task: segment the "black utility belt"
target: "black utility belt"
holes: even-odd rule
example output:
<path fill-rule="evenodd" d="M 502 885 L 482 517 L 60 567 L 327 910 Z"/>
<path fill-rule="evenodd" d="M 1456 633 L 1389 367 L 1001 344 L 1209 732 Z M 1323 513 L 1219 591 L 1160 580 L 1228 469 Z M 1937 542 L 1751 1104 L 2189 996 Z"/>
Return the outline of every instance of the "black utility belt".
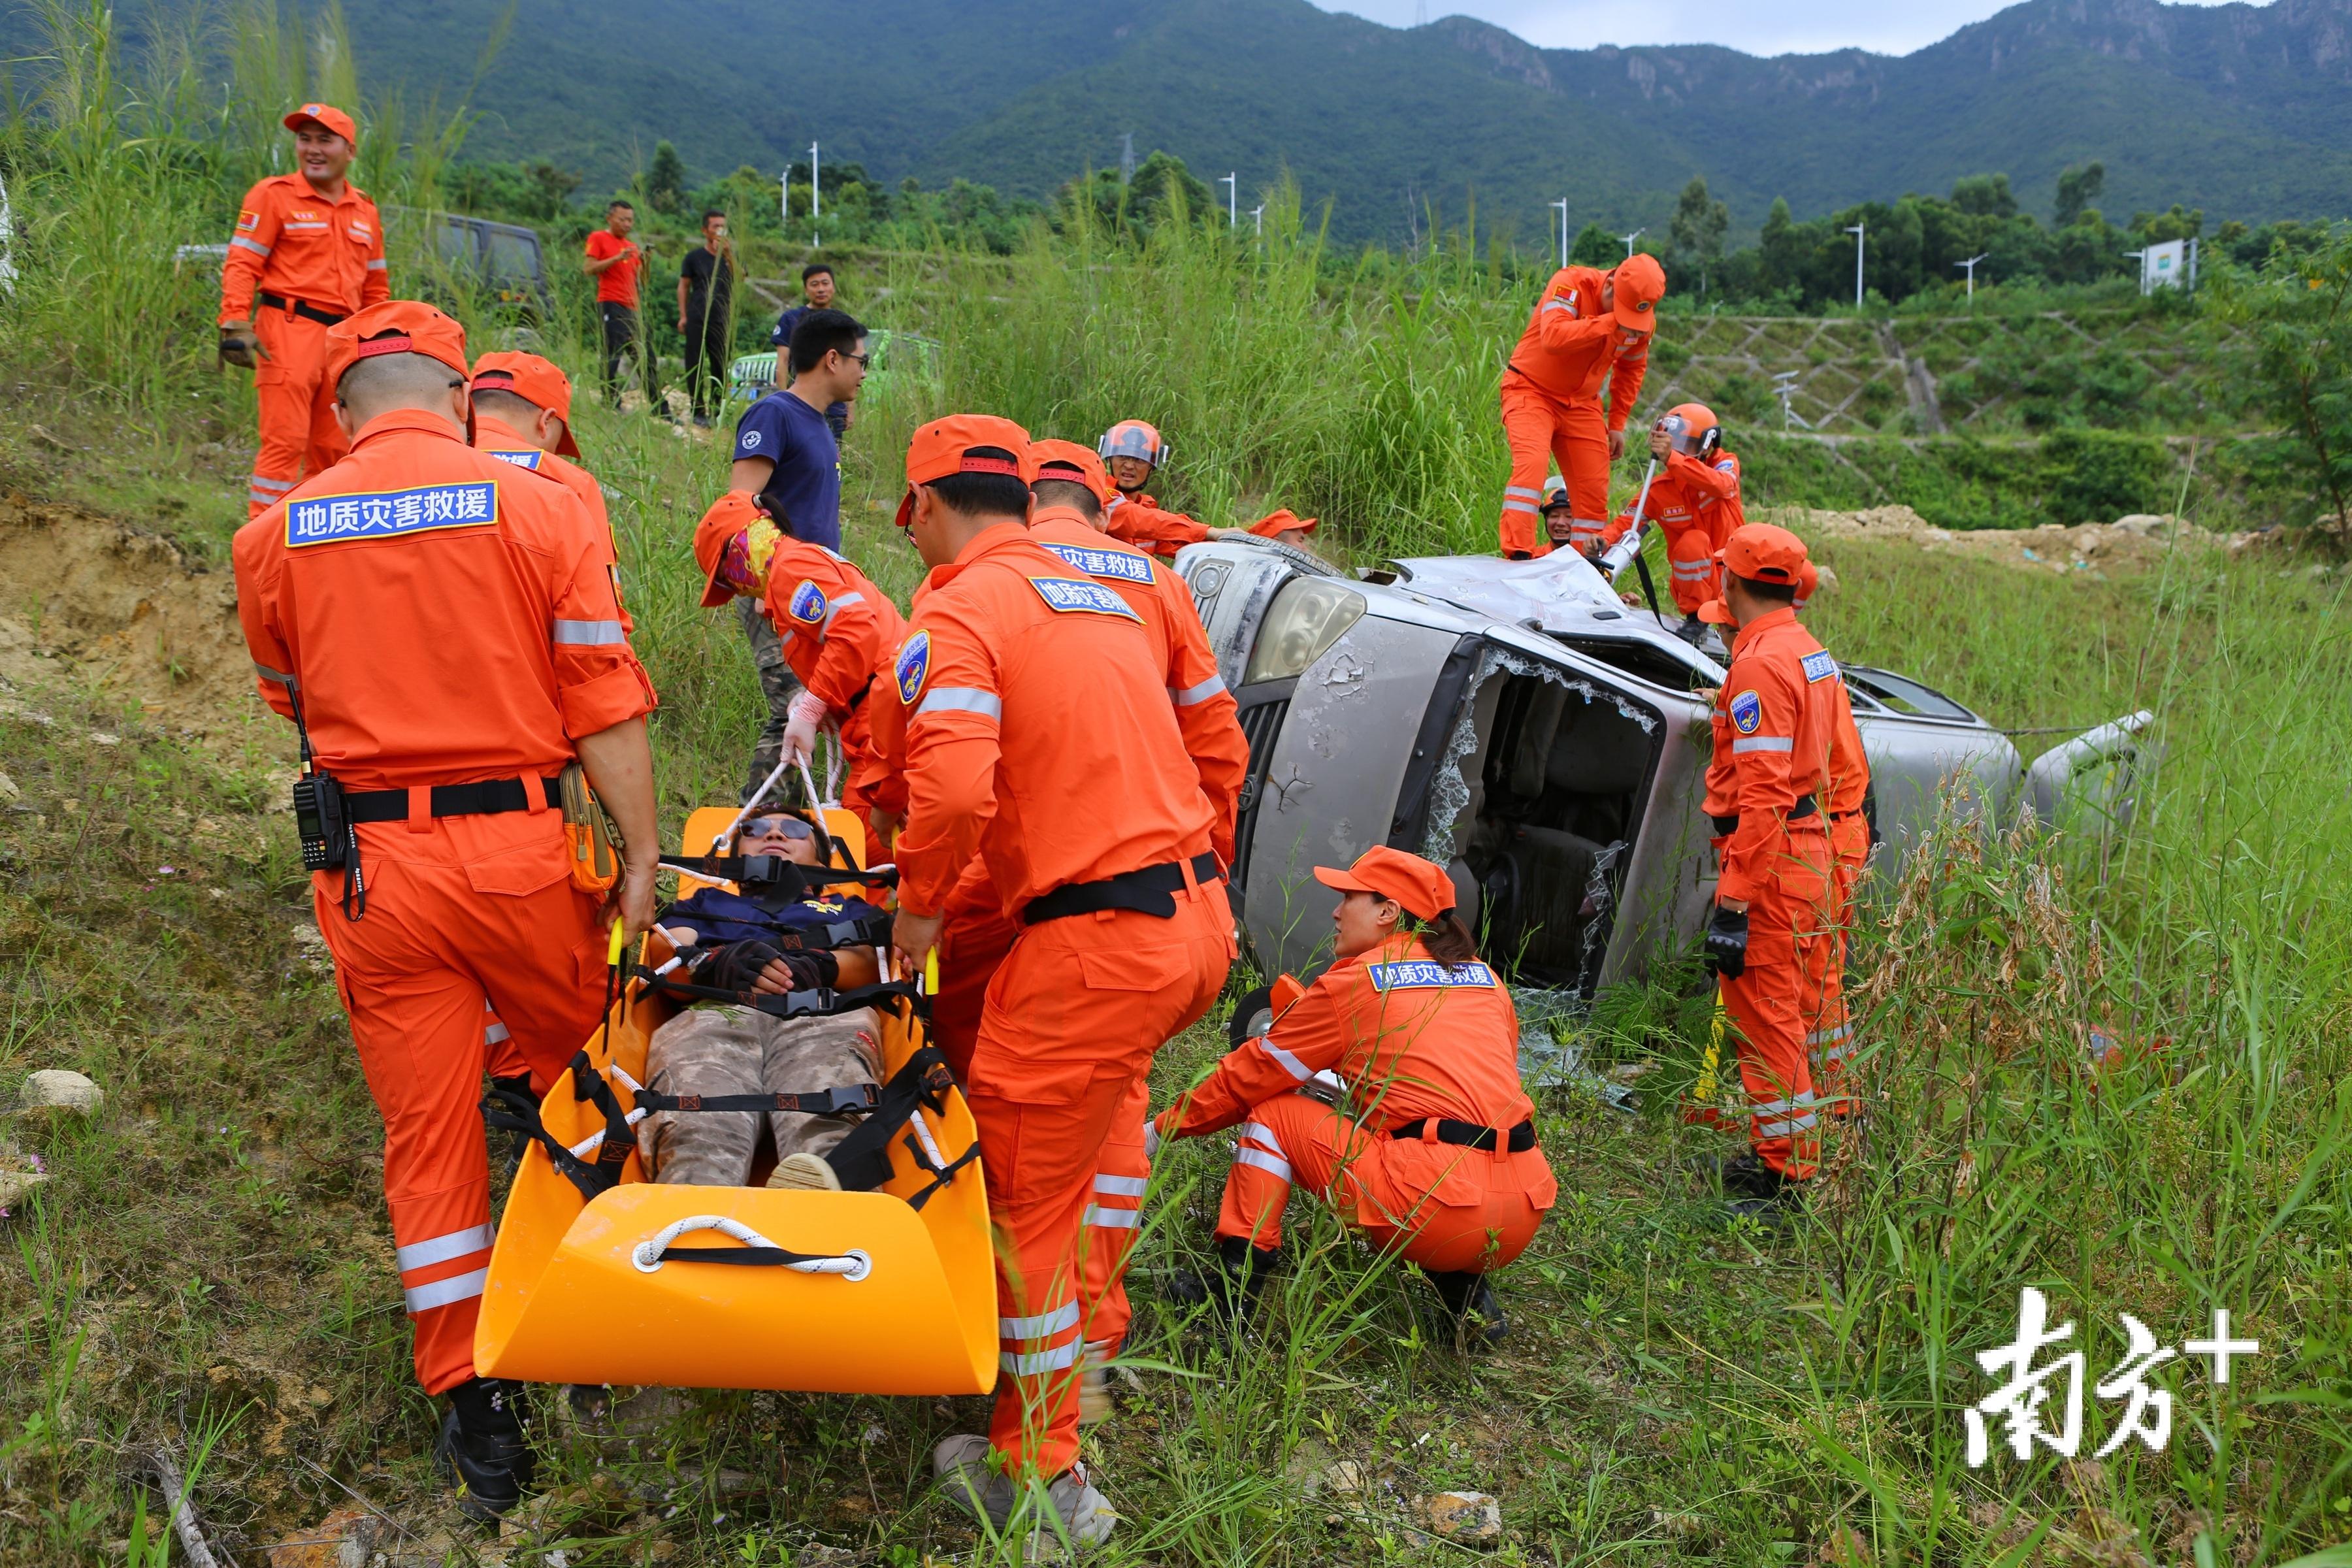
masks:
<path fill-rule="evenodd" d="M 1491 1152 L 1500 1145 L 1514 1153 L 1528 1152 L 1536 1147 L 1536 1131 L 1531 1121 L 1524 1121 L 1505 1132 L 1492 1127 L 1448 1119 L 1435 1119 L 1435 1142 Z M 1423 1142 L 1431 1119 L 1423 1118 L 1391 1128 L 1387 1135 L 1395 1142 Z"/>
<path fill-rule="evenodd" d="M 1171 920 L 1176 912 L 1174 894 L 1187 887 L 1187 863 L 1177 861 L 1143 868 L 1097 881 L 1066 885 L 1029 902 L 1022 911 L 1026 925 L 1106 910 L 1127 910 Z M 1223 876 L 1213 852 L 1204 852 L 1190 861 L 1191 884 L 1207 884 Z"/>
<path fill-rule="evenodd" d="M 434 818 L 479 815 L 498 815 L 533 809 L 524 779 L 508 778 L 469 784 L 431 786 L 429 814 Z M 352 824 L 379 823 L 406 820 L 411 816 L 411 789 L 344 793 L 345 818 Z M 560 778 L 545 777 L 539 781 L 547 807 L 562 808 Z"/>
<path fill-rule="evenodd" d="M 337 324 L 347 319 L 348 313 L 333 312 L 302 300 L 289 299 L 266 289 L 257 290 L 257 300 L 264 308 L 285 310 L 300 318 L 329 326 Z"/>
<path fill-rule="evenodd" d="M 1794 822 L 1813 816 L 1818 809 L 1814 795 L 1808 794 L 1800 797 L 1785 815 L 1784 821 Z M 1724 816 L 1710 816 L 1710 821 L 1718 836 L 1728 836 L 1736 831 L 1740 820 L 1738 813 Z"/>

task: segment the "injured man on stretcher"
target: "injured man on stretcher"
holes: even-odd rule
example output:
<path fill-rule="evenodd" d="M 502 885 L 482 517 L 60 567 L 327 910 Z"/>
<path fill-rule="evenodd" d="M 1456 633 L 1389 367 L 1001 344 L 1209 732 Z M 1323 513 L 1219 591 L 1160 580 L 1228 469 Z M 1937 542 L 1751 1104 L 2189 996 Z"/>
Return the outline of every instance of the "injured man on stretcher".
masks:
<path fill-rule="evenodd" d="M 783 1018 L 748 1005 L 700 999 L 655 1030 L 647 1049 L 648 1088 L 667 1097 L 765 1096 L 779 1101 L 773 1109 L 654 1110 L 638 1131 L 651 1179 L 660 1184 L 750 1185 L 764 1129 L 772 1136 L 777 1162 L 766 1185 L 838 1191 L 843 1184 L 826 1156 L 857 1124 L 850 1114 L 871 1106 L 880 1069 L 880 1017 L 869 1007 L 829 1016 Z M 835 890 L 809 888 L 792 900 L 762 896 L 755 886 L 738 891 L 706 887 L 669 906 L 656 921 L 676 946 L 698 950 L 684 977 L 698 988 L 778 996 L 824 987 L 844 990 L 872 984 L 880 977 L 876 942 L 886 939 L 887 919 L 875 904 Z M 807 868 L 825 865 L 828 842 L 810 819 L 793 811 L 768 811 L 744 823 L 732 852 L 742 857 L 773 856 Z M 795 1097 L 812 1109 L 785 1108 Z"/>

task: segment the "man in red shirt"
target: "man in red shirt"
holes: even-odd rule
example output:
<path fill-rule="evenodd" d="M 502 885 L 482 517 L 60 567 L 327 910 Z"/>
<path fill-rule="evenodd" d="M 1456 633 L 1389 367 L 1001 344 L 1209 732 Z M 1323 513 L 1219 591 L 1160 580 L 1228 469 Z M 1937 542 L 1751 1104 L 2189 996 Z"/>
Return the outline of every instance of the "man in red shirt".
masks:
<path fill-rule="evenodd" d="M 649 408 L 658 415 L 663 413 L 657 377 L 657 362 L 644 330 L 639 311 L 640 288 L 646 266 L 645 253 L 629 237 L 635 223 L 634 205 L 617 198 L 607 206 L 605 227 L 591 233 L 586 239 L 583 269 L 597 279 L 597 300 L 604 342 L 604 381 L 607 400 L 617 407 L 621 361 L 633 354 L 639 363 Z"/>
<path fill-rule="evenodd" d="M 283 123 L 296 135 L 298 171 L 260 180 L 245 196 L 224 265 L 219 321 L 221 358 L 253 371 L 259 410 L 259 446 L 249 482 L 248 519 L 283 500 L 299 480 L 341 459 L 349 445 L 333 415 L 332 387 L 324 375 L 327 328 L 389 294 L 380 216 L 373 202 L 344 178 L 355 153 L 356 129 L 350 116 L 330 105 L 310 102 L 285 116 Z"/>

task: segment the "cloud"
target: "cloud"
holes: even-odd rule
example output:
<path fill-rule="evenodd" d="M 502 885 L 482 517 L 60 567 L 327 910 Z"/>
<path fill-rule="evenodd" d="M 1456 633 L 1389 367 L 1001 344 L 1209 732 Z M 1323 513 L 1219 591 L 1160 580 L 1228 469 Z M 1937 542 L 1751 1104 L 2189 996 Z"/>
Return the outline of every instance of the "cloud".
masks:
<path fill-rule="evenodd" d="M 1582 48 L 1604 45 L 1713 43 L 1761 56 L 1858 47 L 1886 54 L 1910 53 L 2004 8 L 1997 0 L 1915 0 L 1898 6 L 1872 0 L 1729 0 L 1705 8 L 1657 5 L 1651 0 L 1427 0 L 1423 7 L 1433 19 L 1450 14 L 1472 15 L 1545 47 Z M 1396 27 L 1413 24 L 1418 0 L 1314 0 L 1318 5 Z"/>

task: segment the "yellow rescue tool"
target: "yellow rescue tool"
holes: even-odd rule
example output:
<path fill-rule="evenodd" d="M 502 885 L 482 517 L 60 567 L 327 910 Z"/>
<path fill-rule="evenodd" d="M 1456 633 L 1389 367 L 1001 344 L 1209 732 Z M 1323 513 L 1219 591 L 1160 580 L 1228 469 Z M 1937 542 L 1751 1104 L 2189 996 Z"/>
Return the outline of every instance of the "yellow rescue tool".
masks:
<path fill-rule="evenodd" d="M 950 1084 L 890 1141 L 890 1177 L 877 1191 L 837 1192 L 649 1184 L 635 1150 L 619 1167 L 619 1184 L 587 1201 L 535 1141 L 519 1170 L 499 1231 L 478 1321 L 474 1358 L 480 1374 L 528 1381 L 933 1395 L 989 1392 L 998 1365 L 995 1290 L 983 1182 L 976 1155 L 940 1185 L 935 1173 L 973 1152 L 977 1131 L 961 1091 Z M 625 1108 L 645 1076 L 647 1041 L 676 1007 L 640 984 L 629 988 L 583 1048 L 590 1067 Z M 607 1118 L 566 1073 L 540 1107 L 543 1129 L 582 1161 L 593 1161 Z M 924 1025 L 911 1002 L 899 997 L 880 1006 L 885 1083 L 926 1047 Z M 734 813 L 709 807 L 693 815 L 684 837 L 690 854 L 704 853 Z M 863 828 L 853 816 L 828 810 L 825 826 L 862 863 Z M 669 944 L 655 931 L 642 958 L 652 968 L 667 959 Z"/>

